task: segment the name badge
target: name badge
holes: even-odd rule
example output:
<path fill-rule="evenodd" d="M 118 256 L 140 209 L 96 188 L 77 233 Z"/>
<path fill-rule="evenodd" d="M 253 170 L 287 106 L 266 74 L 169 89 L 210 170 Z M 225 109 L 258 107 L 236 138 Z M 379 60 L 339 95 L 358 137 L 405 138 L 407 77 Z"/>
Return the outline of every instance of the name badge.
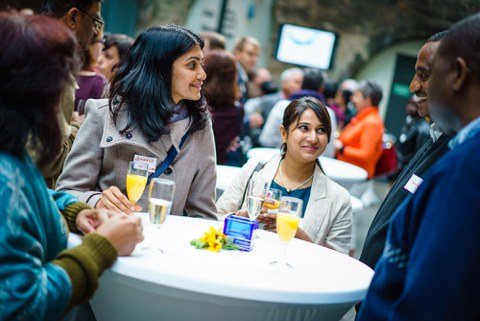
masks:
<path fill-rule="evenodd" d="M 134 162 L 139 162 L 148 164 L 148 172 L 153 173 L 154 173 L 156 169 L 156 165 L 157 159 L 155 158 L 138 155 L 134 155 Z"/>
<path fill-rule="evenodd" d="M 414 174 L 411 177 L 404 187 L 406 190 L 413 194 L 421 184 L 423 181 L 423 179 L 418 176 Z"/>

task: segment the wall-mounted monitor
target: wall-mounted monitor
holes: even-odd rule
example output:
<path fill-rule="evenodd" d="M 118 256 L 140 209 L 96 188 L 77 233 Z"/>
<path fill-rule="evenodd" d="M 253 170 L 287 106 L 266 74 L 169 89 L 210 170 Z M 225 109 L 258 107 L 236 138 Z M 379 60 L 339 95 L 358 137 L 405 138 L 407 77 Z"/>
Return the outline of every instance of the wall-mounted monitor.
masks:
<path fill-rule="evenodd" d="M 312 28 L 289 24 L 282 24 L 280 28 L 275 57 L 278 61 L 298 65 L 326 70 L 332 67 L 337 39 L 337 35 L 333 32 Z"/>

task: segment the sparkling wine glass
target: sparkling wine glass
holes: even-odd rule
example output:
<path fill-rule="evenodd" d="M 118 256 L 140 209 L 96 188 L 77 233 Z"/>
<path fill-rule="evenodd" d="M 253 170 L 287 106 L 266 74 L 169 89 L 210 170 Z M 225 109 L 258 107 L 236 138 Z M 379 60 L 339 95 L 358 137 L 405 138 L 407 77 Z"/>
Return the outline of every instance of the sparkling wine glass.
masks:
<path fill-rule="evenodd" d="M 129 162 L 127 174 L 126 179 L 126 187 L 128 198 L 133 206 L 140 199 L 143 193 L 146 186 L 149 172 L 148 171 L 148 164 L 143 162 L 137 162 L 133 161 Z"/>
<path fill-rule="evenodd" d="M 247 195 L 247 209 L 248 215 L 251 220 L 255 220 L 260 213 L 263 207 L 265 198 L 267 194 L 268 182 L 259 174 L 256 171 L 251 178 L 248 186 Z"/>
<path fill-rule="evenodd" d="M 153 231 L 152 231 L 154 242 L 156 244 L 158 240 L 159 231 L 161 226 L 165 221 L 171 210 L 174 194 L 175 186 L 175 182 L 170 180 L 158 178 L 151 179 L 149 190 L 149 216 L 150 222 L 153 227 Z M 155 245 L 154 246 L 158 251 L 164 252 L 162 249 Z"/>
<path fill-rule="evenodd" d="M 279 211 L 277 215 L 276 220 L 277 233 L 279 236 L 283 249 L 279 260 L 270 263 L 270 264 L 281 267 L 286 267 L 290 268 L 293 266 L 286 262 L 286 255 L 288 242 L 294 237 L 297 231 L 302 211 L 303 202 L 301 199 L 290 197 L 282 197 L 280 200 Z"/>

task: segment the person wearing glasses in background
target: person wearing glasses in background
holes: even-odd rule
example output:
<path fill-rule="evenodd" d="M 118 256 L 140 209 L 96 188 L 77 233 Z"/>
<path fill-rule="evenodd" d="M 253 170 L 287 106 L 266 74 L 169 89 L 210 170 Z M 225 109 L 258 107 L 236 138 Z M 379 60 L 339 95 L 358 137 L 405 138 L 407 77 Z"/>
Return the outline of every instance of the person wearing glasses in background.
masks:
<path fill-rule="evenodd" d="M 42 7 L 42 13 L 56 19 L 73 32 L 77 41 L 77 51 L 87 50 L 100 32 L 104 23 L 101 17 L 101 0 L 44 0 Z M 62 147 L 57 157 L 41 168 L 42 175 L 43 175 L 48 187 L 55 188 L 56 180 L 62 170 L 64 161 L 71 148 L 80 126 L 80 120 L 77 113 L 74 113 L 74 106 L 75 90 L 77 86 L 74 80 L 76 75 L 72 74 L 72 85 L 66 89 L 60 102 L 60 107 L 63 112 L 63 116 L 59 119 L 62 135 Z M 38 157 L 34 151 L 30 150 L 34 160 Z"/>

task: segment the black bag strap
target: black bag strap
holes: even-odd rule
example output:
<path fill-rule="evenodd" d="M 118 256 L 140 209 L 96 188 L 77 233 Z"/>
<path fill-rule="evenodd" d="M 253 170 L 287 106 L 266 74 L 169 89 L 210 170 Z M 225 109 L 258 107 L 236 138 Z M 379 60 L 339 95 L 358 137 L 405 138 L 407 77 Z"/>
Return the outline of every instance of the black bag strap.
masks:
<path fill-rule="evenodd" d="M 149 184 L 152 179 L 160 176 L 172 163 L 176 156 L 177 156 L 178 152 L 174 146 L 172 145 L 168 151 L 167 156 L 163 162 L 158 166 L 157 167 L 154 173 L 150 174 L 147 181 L 147 185 Z M 181 149 L 189 134 L 189 130 L 187 130 L 187 131 L 182 137 L 179 145 L 179 149 Z"/>
<path fill-rule="evenodd" d="M 259 161 L 259 162 L 254 169 L 250 175 L 245 186 L 240 207 L 240 209 L 241 209 L 244 203 L 244 201 L 249 183 L 254 173 L 259 171 L 262 169 L 263 169 L 267 162 L 261 161 Z"/>

